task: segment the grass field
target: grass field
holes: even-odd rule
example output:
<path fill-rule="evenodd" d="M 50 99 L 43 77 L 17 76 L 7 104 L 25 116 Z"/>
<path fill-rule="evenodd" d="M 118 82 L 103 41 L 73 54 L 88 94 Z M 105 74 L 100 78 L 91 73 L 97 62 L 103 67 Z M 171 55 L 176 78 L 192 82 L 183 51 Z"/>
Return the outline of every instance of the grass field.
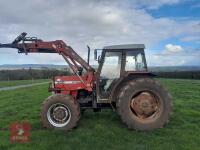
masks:
<path fill-rule="evenodd" d="M 9 149 L 14 150 L 30 149 L 41 150 L 58 150 L 62 149 L 71 150 L 102 150 L 106 149 L 113 150 L 132 150 L 136 149 L 141 150 L 187 150 L 189 149 L 196 150 L 200 149 L 200 80 L 184 80 L 162 79 L 161 82 L 169 89 L 173 96 L 174 108 L 173 114 L 169 123 L 163 128 L 148 132 L 139 132 L 132 130 L 128 130 L 125 125 L 122 124 L 118 115 L 110 110 L 94 113 L 91 111 L 86 111 L 80 120 L 78 128 L 75 129 L 70 132 L 66 133 L 62 131 L 52 130 L 48 130 L 41 128 L 39 115 L 41 102 L 50 94 L 47 91 L 47 85 L 36 86 L 25 89 L 19 89 L 12 91 L 0 92 L 0 128 L 8 128 L 10 123 L 17 121 L 28 121 L 32 124 L 31 138 L 31 142 L 26 144 L 10 144 L 9 139 L 9 130 L 5 131 L 0 131 L 0 150 L 5 150 Z"/>
<path fill-rule="evenodd" d="M 47 79 L 37 79 L 33 80 L 22 80 L 8 81 L 0 81 L 0 88 L 5 87 L 14 86 L 23 85 L 35 83 L 46 82 L 50 80 Z"/>

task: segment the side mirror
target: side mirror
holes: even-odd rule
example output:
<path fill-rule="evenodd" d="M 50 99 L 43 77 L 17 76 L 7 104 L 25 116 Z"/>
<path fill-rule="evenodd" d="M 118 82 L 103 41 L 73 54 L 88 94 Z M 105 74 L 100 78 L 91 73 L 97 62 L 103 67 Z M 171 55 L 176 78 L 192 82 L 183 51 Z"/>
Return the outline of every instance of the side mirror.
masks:
<path fill-rule="evenodd" d="M 94 52 L 94 60 L 97 60 L 97 49 L 95 49 Z"/>
<path fill-rule="evenodd" d="M 89 65 L 90 59 L 90 48 L 87 44 L 88 51 L 88 55 L 87 62 Z"/>
<path fill-rule="evenodd" d="M 95 49 L 94 52 L 94 58 L 97 62 L 98 60 L 98 63 L 100 63 L 101 57 L 102 49 Z"/>

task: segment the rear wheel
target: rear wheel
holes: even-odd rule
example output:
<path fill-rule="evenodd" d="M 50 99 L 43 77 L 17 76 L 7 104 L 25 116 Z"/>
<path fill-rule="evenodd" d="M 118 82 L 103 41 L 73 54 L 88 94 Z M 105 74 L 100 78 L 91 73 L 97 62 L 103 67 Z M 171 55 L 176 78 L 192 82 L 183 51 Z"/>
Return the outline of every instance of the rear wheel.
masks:
<path fill-rule="evenodd" d="M 168 91 L 162 86 L 159 82 L 149 78 L 140 78 L 127 82 L 124 87 L 120 90 L 117 102 L 117 108 L 120 116 L 122 120 L 130 129 L 143 130 L 150 130 L 163 127 L 164 124 L 168 122 L 170 115 L 172 111 L 172 98 Z"/>
<path fill-rule="evenodd" d="M 64 130 L 70 130 L 76 126 L 80 118 L 80 108 L 78 103 L 74 100 L 72 96 L 68 95 L 57 94 L 51 96 L 43 103 L 41 111 L 41 120 L 44 127 L 48 128 L 52 128 Z"/>

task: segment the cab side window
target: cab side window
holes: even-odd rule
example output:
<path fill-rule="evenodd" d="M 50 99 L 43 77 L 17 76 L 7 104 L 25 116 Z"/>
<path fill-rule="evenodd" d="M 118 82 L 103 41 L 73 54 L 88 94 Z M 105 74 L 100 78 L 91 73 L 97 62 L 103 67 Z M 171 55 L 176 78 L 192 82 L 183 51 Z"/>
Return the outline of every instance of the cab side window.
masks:
<path fill-rule="evenodd" d="M 127 52 L 126 54 L 126 58 L 125 71 L 142 71 L 146 70 L 144 58 L 144 54 L 142 53 L 138 53 L 130 51 L 131 52 Z"/>

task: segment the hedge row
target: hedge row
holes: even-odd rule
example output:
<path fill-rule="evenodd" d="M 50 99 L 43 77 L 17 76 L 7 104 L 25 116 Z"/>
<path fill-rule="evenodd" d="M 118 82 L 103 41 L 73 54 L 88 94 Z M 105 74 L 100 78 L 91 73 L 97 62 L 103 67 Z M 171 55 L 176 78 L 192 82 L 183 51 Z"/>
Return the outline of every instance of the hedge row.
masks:
<path fill-rule="evenodd" d="M 29 70 L 25 69 L 21 69 L 17 70 L 0 70 L 0 80 L 4 81 L 7 80 L 21 80 L 38 79 L 49 79 L 53 77 L 54 76 L 65 75 L 69 75 L 69 72 L 64 70 L 58 70 L 54 69 L 46 70 L 48 69 L 43 70 L 27 69 Z"/>
<path fill-rule="evenodd" d="M 200 71 L 181 71 L 177 72 L 157 72 L 153 73 L 155 74 L 159 77 L 164 78 L 168 78 L 183 79 L 200 79 Z"/>
<path fill-rule="evenodd" d="M 72 74 L 68 71 L 70 70 L 65 70 L 47 69 L 42 70 L 28 69 L 21 69 L 17 70 L 0 70 L 0 79 L 1 81 L 10 80 L 21 80 L 38 79 L 49 79 L 55 76 L 64 75 L 68 75 Z M 185 79 L 200 79 L 200 71 L 181 71 L 179 72 L 155 72 L 153 73 L 157 75 L 157 77 L 166 78 Z"/>

